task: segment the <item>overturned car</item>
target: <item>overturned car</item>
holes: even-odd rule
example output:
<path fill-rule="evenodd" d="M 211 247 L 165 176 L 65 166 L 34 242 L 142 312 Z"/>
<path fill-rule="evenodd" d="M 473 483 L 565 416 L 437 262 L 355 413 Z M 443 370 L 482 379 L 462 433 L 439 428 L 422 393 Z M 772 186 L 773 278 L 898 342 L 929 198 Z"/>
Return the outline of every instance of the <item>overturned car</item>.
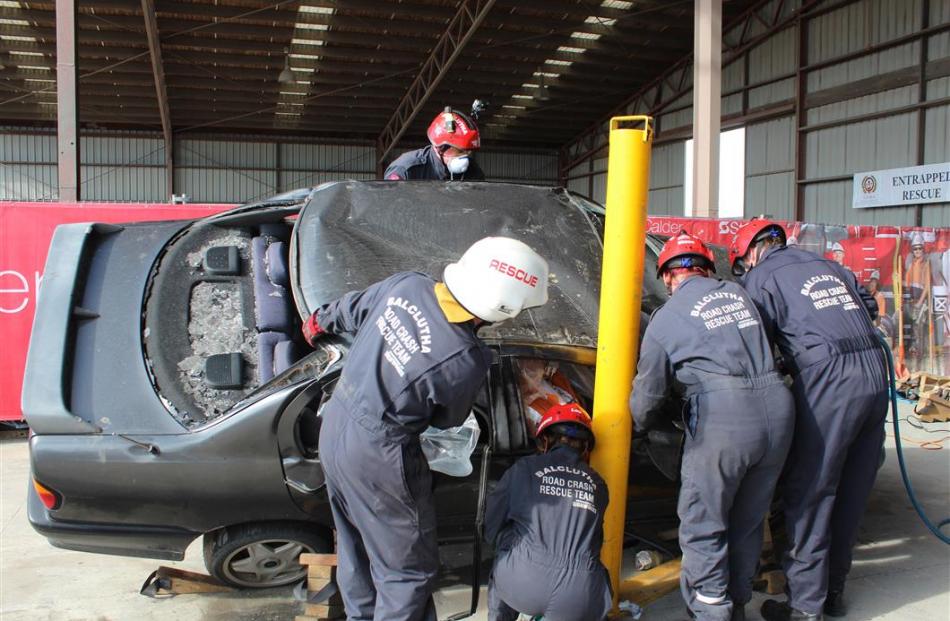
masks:
<path fill-rule="evenodd" d="M 550 303 L 479 332 L 496 356 L 472 412 L 480 430 L 466 477 L 434 476 L 440 541 L 475 541 L 478 512 L 488 488 L 517 458 L 533 452 L 531 396 L 542 381 L 557 381 L 586 407 L 592 409 L 602 245 L 601 208 L 562 189 L 507 184 L 408 182 L 336 182 L 283 195 L 200 220 L 156 223 L 62 225 L 54 235 L 37 310 L 24 382 L 23 411 L 32 431 L 30 443 L 33 482 L 28 503 L 30 523 L 55 546 L 82 551 L 178 560 L 195 538 L 202 537 L 208 571 L 226 583 L 242 587 L 266 587 L 292 583 L 306 574 L 296 560 L 301 552 L 330 550 L 333 527 L 317 450 L 321 407 L 332 390 L 348 351 L 345 338 L 327 339 L 312 350 L 299 336 L 300 321 L 319 305 L 405 269 L 437 275 L 475 240 L 492 234 L 519 238 L 545 256 L 551 266 Z M 679 433 L 672 427 L 635 439 L 631 463 L 637 485 L 629 495 L 628 519 L 632 534 L 643 524 L 675 520 L 675 490 L 680 450 Z M 645 319 L 667 296 L 653 276 L 661 240 L 648 237 L 642 311 Z"/>

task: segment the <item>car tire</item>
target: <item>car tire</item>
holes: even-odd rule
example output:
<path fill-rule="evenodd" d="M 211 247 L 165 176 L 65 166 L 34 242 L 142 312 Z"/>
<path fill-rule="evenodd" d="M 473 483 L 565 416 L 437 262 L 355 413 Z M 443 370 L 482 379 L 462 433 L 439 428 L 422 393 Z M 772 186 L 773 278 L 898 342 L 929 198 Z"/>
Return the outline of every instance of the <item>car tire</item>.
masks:
<path fill-rule="evenodd" d="M 323 553 L 330 550 L 330 541 L 324 532 L 314 525 L 283 523 L 261 523 L 240 525 L 226 528 L 204 535 L 203 548 L 205 565 L 209 573 L 223 583 L 240 589 L 277 587 L 294 583 L 306 577 L 307 569 L 299 564 L 298 558 L 301 553 Z"/>

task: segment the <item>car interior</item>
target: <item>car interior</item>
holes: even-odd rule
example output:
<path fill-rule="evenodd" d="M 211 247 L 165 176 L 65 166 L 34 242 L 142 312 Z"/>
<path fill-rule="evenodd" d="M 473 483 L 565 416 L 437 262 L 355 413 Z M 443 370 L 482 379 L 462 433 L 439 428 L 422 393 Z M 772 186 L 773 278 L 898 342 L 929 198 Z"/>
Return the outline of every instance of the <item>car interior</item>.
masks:
<path fill-rule="evenodd" d="M 190 427 L 221 415 L 255 389 L 283 373 L 311 351 L 299 337 L 299 326 L 289 286 L 288 238 L 292 227 L 281 219 L 222 227 L 214 221 L 199 222 L 171 245 L 154 273 L 145 308 L 145 347 L 150 368 L 159 391 L 173 407 L 180 421 Z"/>

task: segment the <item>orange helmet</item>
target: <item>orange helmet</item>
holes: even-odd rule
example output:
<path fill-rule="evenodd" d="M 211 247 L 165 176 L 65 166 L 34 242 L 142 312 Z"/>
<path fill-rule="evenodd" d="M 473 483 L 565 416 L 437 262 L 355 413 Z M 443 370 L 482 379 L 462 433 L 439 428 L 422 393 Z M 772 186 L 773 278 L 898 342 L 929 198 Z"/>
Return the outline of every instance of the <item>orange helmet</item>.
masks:
<path fill-rule="evenodd" d="M 451 107 L 446 107 L 443 112 L 439 113 L 432 121 L 427 131 L 427 136 L 430 142 L 434 147 L 451 146 L 464 151 L 477 150 L 480 146 L 480 135 L 476 124 L 467 116 L 457 111 L 452 110 Z"/>
<path fill-rule="evenodd" d="M 563 435 L 588 440 L 592 449 L 594 444 L 591 416 L 577 403 L 567 403 L 553 406 L 548 409 L 542 417 L 537 427 L 536 438 L 540 439 L 545 431 L 557 425 L 557 431 Z"/>
<path fill-rule="evenodd" d="M 745 256 L 753 243 L 767 237 L 781 237 L 783 242 L 788 240 L 785 230 L 779 224 L 767 219 L 753 219 L 739 227 L 733 237 L 729 250 L 729 262 L 731 266 L 735 266 L 736 261 Z"/>
<path fill-rule="evenodd" d="M 678 235 L 670 238 L 664 245 L 660 253 L 657 264 L 657 279 L 667 268 L 684 267 L 701 267 L 709 269 L 715 272 L 714 255 L 706 245 L 699 239 L 691 235 L 685 231 L 681 231 Z M 678 259 L 679 263 L 673 263 Z"/>

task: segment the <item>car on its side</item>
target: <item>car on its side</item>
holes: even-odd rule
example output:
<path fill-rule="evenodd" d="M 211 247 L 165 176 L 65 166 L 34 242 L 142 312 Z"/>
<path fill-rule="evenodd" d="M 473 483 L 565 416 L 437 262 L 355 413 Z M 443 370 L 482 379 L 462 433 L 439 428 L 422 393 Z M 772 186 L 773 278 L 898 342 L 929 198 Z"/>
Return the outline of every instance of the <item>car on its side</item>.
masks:
<path fill-rule="evenodd" d="M 472 541 L 485 488 L 519 457 L 533 452 L 518 386 L 519 360 L 530 357 L 557 364 L 585 406 L 592 406 L 602 246 L 601 208 L 563 189 L 512 184 L 344 181 L 293 192 L 199 220 L 118 225 L 97 223 L 61 225 L 53 237 L 35 320 L 24 383 L 23 410 L 32 431 L 30 446 L 33 481 L 27 510 L 31 524 L 55 546 L 91 552 L 179 560 L 191 542 L 202 536 L 207 569 L 222 581 L 240 587 L 266 587 L 292 583 L 306 574 L 296 559 L 301 552 L 330 550 L 333 530 L 317 448 L 321 405 L 329 396 L 348 352 L 346 338 L 325 339 L 312 349 L 299 336 L 300 322 L 320 305 L 404 269 L 437 276 L 474 241 L 490 234 L 519 238 L 544 255 L 551 265 L 550 303 L 481 332 L 495 359 L 473 409 L 482 433 L 473 456 L 474 472 L 467 477 L 436 476 L 435 489 L 441 542 Z M 635 438 L 631 464 L 640 491 L 629 494 L 630 520 L 673 519 L 681 435 L 671 428 Z M 653 276 L 662 239 L 647 238 L 642 321 L 667 298 L 662 286 Z"/>

